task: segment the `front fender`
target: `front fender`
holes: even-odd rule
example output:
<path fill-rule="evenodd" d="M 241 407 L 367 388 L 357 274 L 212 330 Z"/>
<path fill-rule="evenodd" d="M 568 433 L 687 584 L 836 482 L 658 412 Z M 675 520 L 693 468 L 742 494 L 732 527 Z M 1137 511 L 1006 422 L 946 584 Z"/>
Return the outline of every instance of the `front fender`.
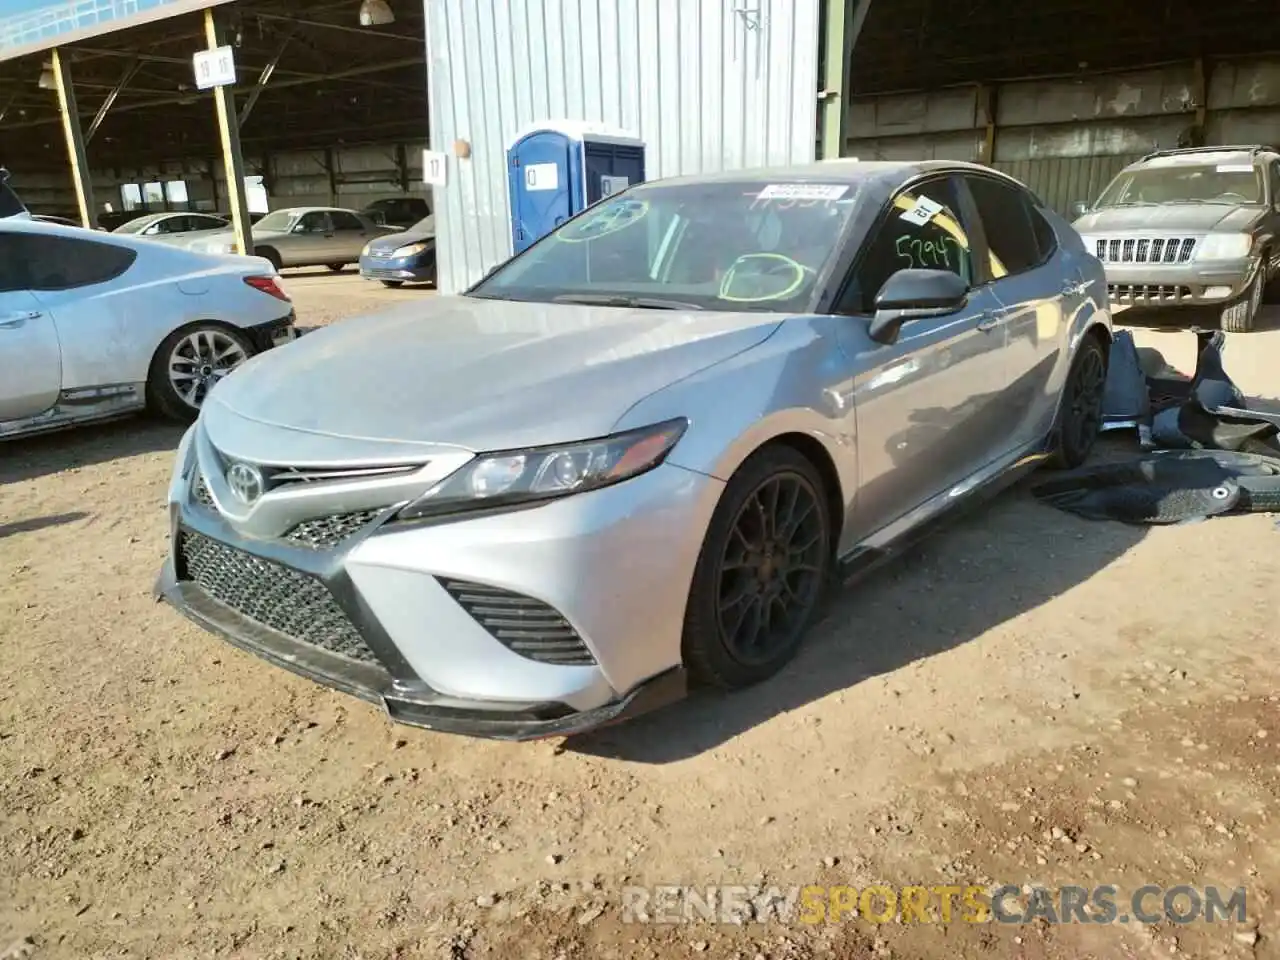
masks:
<path fill-rule="evenodd" d="M 801 435 L 820 444 L 836 469 L 842 502 L 849 503 L 857 485 L 856 424 L 850 392 L 840 386 L 851 377 L 848 362 L 839 348 L 832 325 L 839 317 L 790 318 L 770 340 L 650 395 L 629 410 L 614 429 L 620 431 L 677 417 L 688 418 L 690 426 L 668 459 L 675 465 L 727 481 L 751 454 L 770 441 L 787 434 Z"/>

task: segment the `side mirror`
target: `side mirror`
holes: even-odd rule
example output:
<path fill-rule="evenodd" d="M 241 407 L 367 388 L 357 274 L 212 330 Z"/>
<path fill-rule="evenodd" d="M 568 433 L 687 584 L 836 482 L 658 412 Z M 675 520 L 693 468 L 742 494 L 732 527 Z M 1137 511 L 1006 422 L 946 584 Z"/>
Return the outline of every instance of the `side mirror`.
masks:
<path fill-rule="evenodd" d="M 1072 210 L 1074 218 L 1079 218 L 1087 214 L 1090 209 L 1090 205 L 1085 201 L 1075 201 L 1072 206 Z"/>
<path fill-rule="evenodd" d="M 927 269 L 904 269 L 893 274 L 885 283 L 875 298 L 876 312 L 870 324 L 869 333 L 872 339 L 884 344 L 896 343 L 902 325 L 911 320 L 949 315 L 963 308 L 968 300 L 968 287 L 963 278 L 950 271 Z"/>

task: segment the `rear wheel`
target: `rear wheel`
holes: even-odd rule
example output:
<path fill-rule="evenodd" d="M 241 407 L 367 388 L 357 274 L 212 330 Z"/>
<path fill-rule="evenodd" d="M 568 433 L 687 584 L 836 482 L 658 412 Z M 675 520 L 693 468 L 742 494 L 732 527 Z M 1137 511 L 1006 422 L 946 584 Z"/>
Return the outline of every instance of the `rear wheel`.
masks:
<path fill-rule="evenodd" d="M 1087 460 L 1101 430 L 1106 376 L 1107 359 L 1103 345 L 1096 337 L 1086 336 L 1079 348 L 1068 375 L 1055 432 L 1055 443 L 1050 462 L 1052 466 L 1063 469 L 1072 469 L 1081 465 Z"/>
<path fill-rule="evenodd" d="M 1261 268 L 1247 291 L 1237 302 L 1225 308 L 1222 313 L 1220 325 L 1223 332 L 1238 333 L 1249 332 L 1253 330 L 1262 305 L 1264 290 L 1264 278 Z"/>
<path fill-rule="evenodd" d="M 173 332 L 158 348 L 151 364 L 147 386 L 148 403 L 155 411 L 168 418 L 185 422 L 194 420 L 212 388 L 251 357 L 254 350 L 246 337 L 237 330 L 213 323 L 199 323 Z"/>
<path fill-rule="evenodd" d="M 708 529 L 696 567 L 686 612 L 682 644 L 683 661 L 695 681 L 730 689 L 751 685 L 776 673 L 792 659 L 817 614 L 830 573 L 833 556 L 830 513 L 822 478 L 811 462 L 795 450 L 783 446 L 765 448 L 748 459 L 728 483 Z"/>
<path fill-rule="evenodd" d="M 346 265 L 345 263 L 336 263 L 332 264 L 328 264 L 328 269 L 335 273 L 340 272 L 345 269 Z"/>
<path fill-rule="evenodd" d="M 404 281 L 396 280 L 382 280 L 381 283 L 386 287 L 395 289 L 403 286 Z"/>

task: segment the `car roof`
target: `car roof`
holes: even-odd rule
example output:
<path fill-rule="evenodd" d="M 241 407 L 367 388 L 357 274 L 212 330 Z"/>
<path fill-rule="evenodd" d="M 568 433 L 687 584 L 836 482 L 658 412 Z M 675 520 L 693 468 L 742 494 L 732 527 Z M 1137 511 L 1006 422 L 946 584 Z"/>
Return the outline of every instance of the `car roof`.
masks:
<path fill-rule="evenodd" d="M 333 207 L 325 206 L 300 206 L 296 207 L 288 207 L 270 211 L 272 213 L 288 213 L 298 215 L 303 215 L 308 213 L 317 212 L 327 213 L 332 212 L 339 212 L 350 213 L 359 216 L 359 212 L 348 208 Z"/>
<path fill-rule="evenodd" d="M 1275 158 L 1276 154 L 1272 149 L 1261 146 L 1225 146 L 1219 149 L 1201 148 L 1153 153 L 1129 165 L 1125 170 L 1225 164 L 1253 165 L 1256 159 L 1270 160 Z"/>
<path fill-rule="evenodd" d="M 779 165 L 678 176 L 650 182 L 671 185 L 770 181 L 791 182 L 799 180 L 843 184 L 850 184 L 873 181 L 885 186 L 892 186 L 923 174 L 942 172 L 966 172 L 981 173 L 1017 183 L 1015 179 L 993 168 L 979 164 L 960 161 L 936 160 L 890 161 L 865 161 L 854 158 L 843 158 L 796 165 Z"/>

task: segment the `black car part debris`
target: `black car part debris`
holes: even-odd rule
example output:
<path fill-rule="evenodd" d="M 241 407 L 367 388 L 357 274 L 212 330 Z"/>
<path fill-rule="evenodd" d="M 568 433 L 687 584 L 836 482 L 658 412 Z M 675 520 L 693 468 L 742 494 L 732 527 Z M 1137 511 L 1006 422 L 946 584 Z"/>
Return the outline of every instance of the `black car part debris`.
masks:
<path fill-rule="evenodd" d="M 1089 519 L 1114 520 L 1134 524 L 1166 524 L 1186 522 L 1229 513 L 1280 511 L 1280 414 L 1248 409 L 1245 397 L 1226 372 L 1222 360 L 1226 336 L 1218 331 L 1194 330 L 1199 347 L 1195 372 L 1190 378 L 1169 367 L 1158 351 L 1137 348 L 1130 333 L 1120 330 L 1114 337 L 1103 404 L 1103 431 L 1136 428 L 1142 445 L 1150 455 L 1061 473 L 1033 487 L 1032 494 L 1044 503 Z"/>
<path fill-rule="evenodd" d="M 1142 458 L 1087 467 L 1057 475 L 1031 489 L 1034 496 L 1043 502 L 1088 519 L 1114 520 L 1132 524 L 1176 524 L 1234 512 L 1267 512 L 1280 510 L 1280 458 L 1230 451 L 1200 450 L 1157 452 Z"/>

